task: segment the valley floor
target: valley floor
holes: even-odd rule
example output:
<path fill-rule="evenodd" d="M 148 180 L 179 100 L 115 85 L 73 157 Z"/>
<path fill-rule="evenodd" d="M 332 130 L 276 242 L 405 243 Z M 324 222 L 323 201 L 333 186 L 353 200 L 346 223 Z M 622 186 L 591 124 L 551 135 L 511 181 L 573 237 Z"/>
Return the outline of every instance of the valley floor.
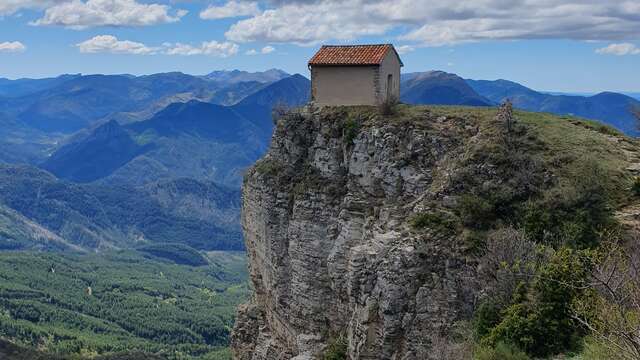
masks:
<path fill-rule="evenodd" d="M 207 254 L 208 264 L 203 266 L 180 265 L 163 259 L 146 257 L 134 251 L 122 251 L 93 255 L 76 255 L 28 252 L 0 252 L 0 358 L 23 359 L 27 354 L 21 348 L 38 349 L 28 358 L 56 359 L 60 357 L 66 359 L 105 356 L 110 359 L 135 358 L 132 352 L 144 353 L 141 358 L 150 359 L 152 353 L 168 359 L 225 359 L 230 357 L 227 345 L 235 314 L 235 307 L 247 298 L 249 293 L 244 252 L 211 252 Z"/>

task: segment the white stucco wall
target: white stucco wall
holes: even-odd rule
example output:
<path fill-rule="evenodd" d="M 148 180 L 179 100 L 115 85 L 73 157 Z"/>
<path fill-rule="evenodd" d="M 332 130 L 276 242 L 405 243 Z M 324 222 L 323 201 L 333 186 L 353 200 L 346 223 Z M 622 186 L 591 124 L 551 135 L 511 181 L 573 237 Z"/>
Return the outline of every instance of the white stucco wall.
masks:
<path fill-rule="evenodd" d="M 392 75 L 391 90 L 390 94 L 399 100 L 400 94 L 400 77 L 401 67 L 400 62 L 394 51 L 388 51 L 380 67 L 379 80 L 380 78 L 380 95 L 382 100 L 386 99 L 387 91 L 387 83 L 388 75 Z"/>
<path fill-rule="evenodd" d="M 374 79 L 377 68 L 376 66 L 317 66 L 312 68 L 312 93 L 313 99 L 317 105 L 324 106 L 351 105 L 375 105 L 377 102 Z"/>

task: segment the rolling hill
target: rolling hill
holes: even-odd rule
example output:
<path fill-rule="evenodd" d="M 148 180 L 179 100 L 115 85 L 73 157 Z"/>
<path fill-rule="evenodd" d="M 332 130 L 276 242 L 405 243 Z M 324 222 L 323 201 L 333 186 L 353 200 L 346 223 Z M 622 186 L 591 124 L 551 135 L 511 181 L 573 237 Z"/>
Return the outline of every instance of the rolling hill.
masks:
<path fill-rule="evenodd" d="M 456 75 L 440 71 L 428 71 L 430 72 L 404 74 L 402 78 L 401 91 L 401 101 L 410 104 L 425 104 L 482 106 L 492 106 L 491 101 L 483 97 L 474 91 L 463 79 Z"/>

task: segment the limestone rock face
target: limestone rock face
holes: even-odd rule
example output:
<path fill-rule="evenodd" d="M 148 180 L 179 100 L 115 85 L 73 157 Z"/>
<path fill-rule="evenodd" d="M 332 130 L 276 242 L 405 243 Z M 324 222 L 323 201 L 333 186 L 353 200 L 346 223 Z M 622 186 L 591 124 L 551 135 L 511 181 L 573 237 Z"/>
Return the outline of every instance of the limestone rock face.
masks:
<path fill-rule="evenodd" d="M 298 114 L 290 114 L 278 122 L 268 154 L 247 173 L 244 180 L 242 222 L 255 294 L 249 303 L 240 307 L 232 339 L 233 357 L 244 360 L 289 359 L 319 359 L 330 343 L 340 341 L 347 344 L 348 359 L 436 359 L 435 343 L 447 335 L 455 321 L 469 318 L 476 295 L 475 264 L 466 255 L 463 241 L 446 231 L 414 230 L 410 220 L 415 214 L 449 208 L 455 203 L 454 190 L 449 180 L 456 168 L 455 164 L 464 154 L 464 143 L 473 141 L 479 130 L 462 118 L 445 118 L 431 114 L 428 109 L 414 110 L 406 116 L 382 117 L 370 109 L 315 109 L 308 107 Z"/>

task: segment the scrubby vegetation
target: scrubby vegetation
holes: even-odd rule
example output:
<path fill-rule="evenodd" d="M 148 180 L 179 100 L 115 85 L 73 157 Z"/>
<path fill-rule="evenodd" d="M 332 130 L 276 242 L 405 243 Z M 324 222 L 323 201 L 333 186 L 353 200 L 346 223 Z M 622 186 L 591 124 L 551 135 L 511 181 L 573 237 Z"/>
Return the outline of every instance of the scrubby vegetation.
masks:
<path fill-rule="evenodd" d="M 466 146 L 464 156 L 451 166 L 455 170 L 447 181 L 456 200 L 453 211 L 430 210 L 413 216 L 408 224 L 417 231 L 430 230 L 464 239 L 470 252 L 479 259 L 480 279 L 483 293 L 471 324 L 475 359 L 521 359 L 554 357 L 559 354 L 583 353 L 585 359 L 604 359 L 599 354 L 618 359 L 640 359 L 640 308 L 634 305 L 640 295 L 640 285 L 637 281 L 640 262 L 628 246 L 637 242 L 637 233 L 620 223 L 616 215 L 616 210 L 637 203 L 638 181 L 627 169 L 630 163 L 627 153 L 638 150 L 637 143 L 604 126 L 573 118 L 562 119 L 545 114 L 513 112 L 505 104 L 498 113 L 493 109 L 471 111 L 477 120 L 478 134 Z M 447 118 L 469 118 L 470 109 L 441 107 L 430 110 Z M 615 256 L 611 255 L 612 246 L 616 249 Z M 404 112 L 417 110 L 404 108 Z"/>
<path fill-rule="evenodd" d="M 347 360 L 347 343 L 345 337 L 340 336 L 330 339 L 329 343 L 322 356 L 322 360 Z"/>
<path fill-rule="evenodd" d="M 205 359 L 220 359 L 231 358 L 227 348 L 236 306 L 249 295 L 243 257 L 227 256 L 223 253 L 211 253 L 213 265 L 196 267 L 179 266 L 174 264 L 147 259 L 133 252 L 118 252 L 99 255 L 61 255 L 41 253 L 0 253 L 0 337 L 68 359 L 104 355 L 111 359 L 125 358 L 116 354 L 126 352 L 128 358 L 137 352 L 148 354 L 139 358 L 154 358 L 150 354 L 162 354 L 161 358 L 178 359 L 194 358 Z M 12 351 L 15 347 L 5 344 L 0 353 Z"/>

